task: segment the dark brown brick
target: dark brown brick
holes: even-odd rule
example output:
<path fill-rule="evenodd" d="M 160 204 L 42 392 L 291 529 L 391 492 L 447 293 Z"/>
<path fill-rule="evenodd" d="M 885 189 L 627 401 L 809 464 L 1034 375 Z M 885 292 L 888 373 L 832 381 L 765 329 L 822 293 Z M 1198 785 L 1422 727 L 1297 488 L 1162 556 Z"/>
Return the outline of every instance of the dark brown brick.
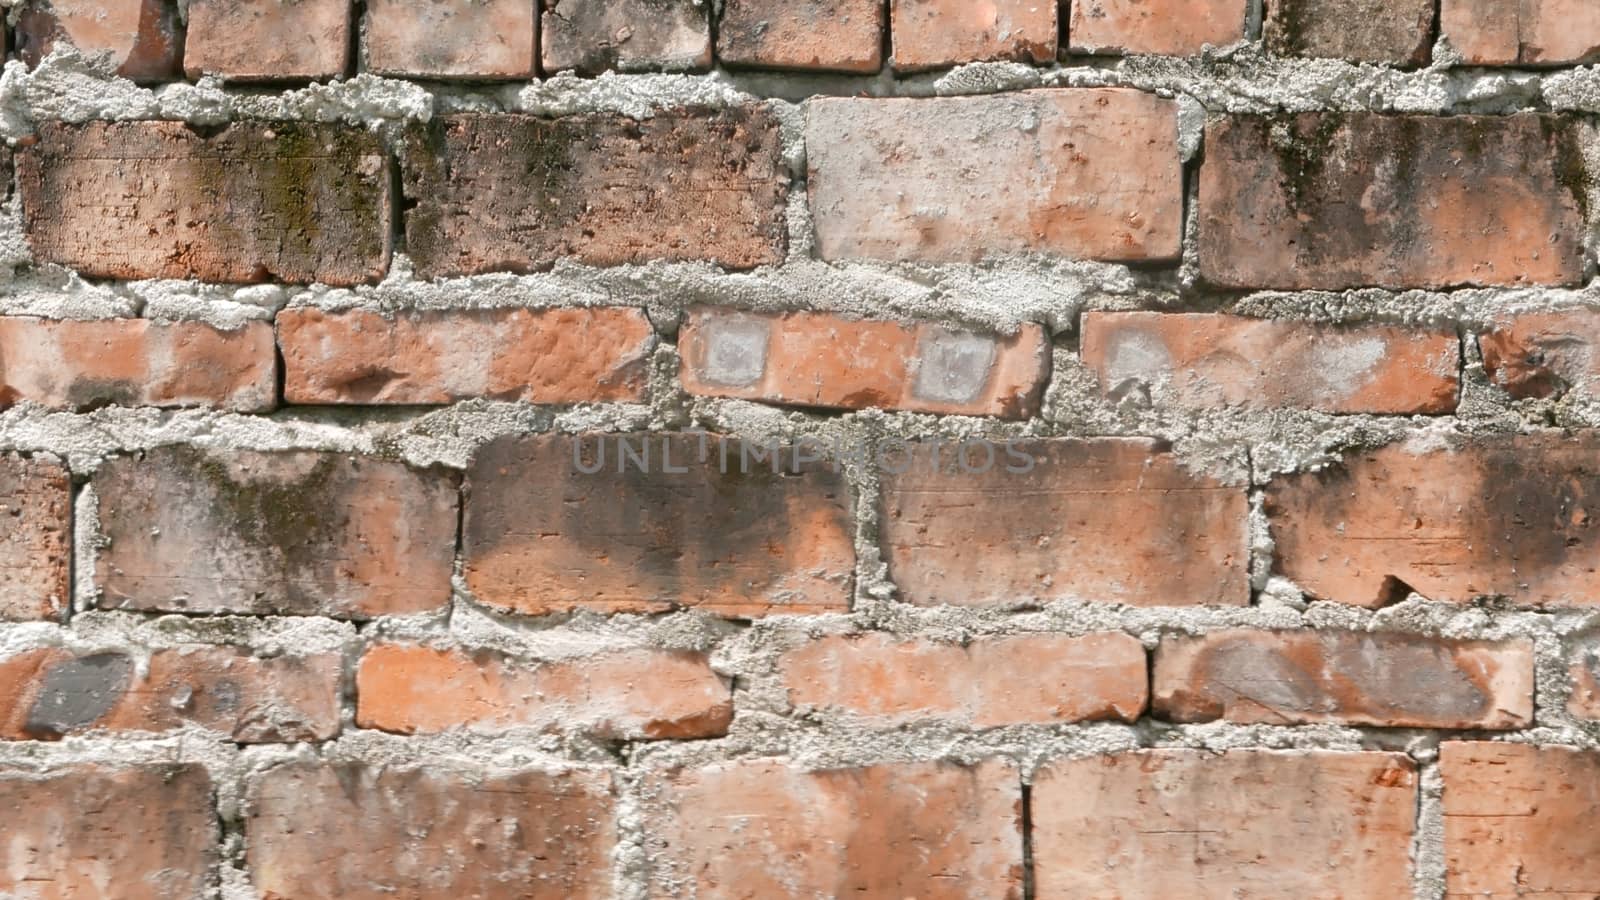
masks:
<path fill-rule="evenodd" d="M 67 607 L 70 589 L 70 550 L 72 542 L 71 486 L 68 472 L 57 463 L 41 458 L 25 458 L 15 454 L 0 455 L 0 620 L 38 620 L 59 617 Z"/>
<path fill-rule="evenodd" d="M 59 45 L 73 46 L 88 57 L 106 56 L 115 67 L 115 74 L 140 82 L 157 82 L 181 78 L 180 59 L 183 47 L 183 30 L 176 3 L 171 0 L 36 0 L 24 7 L 16 23 L 16 50 L 19 58 L 32 68 Z"/>
<path fill-rule="evenodd" d="M 1270 52 L 1283 55 L 1338 58 L 1350 61 L 1414 66 L 1426 64 L 1432 44 L 1435 0 L 1271 0 L 1267 5 L 1262 35 Z"/>
<path fill-rule="evenodd" d="M 540 43 L 542 67 L 547 74 L 572 69 L 588 75 L 613 70 L 625 72 L 661 70 L 676 71 L 704 70 L 710 66 L 712 54 L 707 6 L 694 0 L 543 0 Z"/>

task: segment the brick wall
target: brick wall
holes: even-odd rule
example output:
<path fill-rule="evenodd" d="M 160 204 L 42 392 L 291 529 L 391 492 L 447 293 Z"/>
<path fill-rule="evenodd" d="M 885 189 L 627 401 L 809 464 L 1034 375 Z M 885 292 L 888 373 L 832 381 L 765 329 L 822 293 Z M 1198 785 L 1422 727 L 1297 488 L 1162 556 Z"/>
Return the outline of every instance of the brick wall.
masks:
<path fill-rule="evenodd" d="M 1594 281 L 1600 205 L 1600 6 L 1589 0 L 988 0 L 251 0 L 23 0 L 9 16 L 0 121 L 0 896 L 24 898 L 1263 897 L 1592 896 L 1600 885 L 1600 290 Z"/>

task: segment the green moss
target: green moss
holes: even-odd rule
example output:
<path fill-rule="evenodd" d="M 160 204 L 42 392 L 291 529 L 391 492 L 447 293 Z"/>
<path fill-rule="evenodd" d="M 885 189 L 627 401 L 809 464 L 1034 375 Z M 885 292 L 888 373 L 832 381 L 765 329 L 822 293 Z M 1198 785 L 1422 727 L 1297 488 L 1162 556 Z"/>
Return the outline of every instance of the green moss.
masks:
<path fill-rule="evenodd" d="M 1560 185 L 1570 191 L 1578 204 L 1581 213 L 1587 222 L 1589 214 L 1588 192 L 1590 179 L 1579 136 L 1568 121 L 1541 115 L 1538 120 L 1546 143 L 1554 149 L 1555 177 Z"/>
<path fill-rule="evenodd" d="M 1271 15 L 1271 21 L 1277 26 L 1269 31 L 1269 52 L 1280 55 L 1299 55 L 1304 53 L 1307 42 L 1307 32 L 1311 25 L 1307 12 L 1308 3 L 1303 0 L 1267 0 L 1277 8 Z"/>
<path fill-rule="evenodd" d="M 261 543 L 286 549 L 304 546 L 309 538 L 322 533 L 332 524 L 327 511 L 330 507 L 330 492 L 338 460 L 330 456 L 320 456 L 307 476 L 286 483 L 269 477 L 242 482 L 229 467 L 197 450 L 186 449 L 192 469 L 206 481 L 222 515 L 228 520 L 259 536 Z"/>
<path fill-rule="evenodd" d="M 1292 208 L 1299 210 L 1311 203 L 1323 175 L 1334 137 L 1346 120 L 1345 115 L 1336 111 L 1314 114 L 1278 116 L 1268 119 L 1265 124 L 1269 144 L 1278 161 L 1280 182 L 1288 194 Z"/>

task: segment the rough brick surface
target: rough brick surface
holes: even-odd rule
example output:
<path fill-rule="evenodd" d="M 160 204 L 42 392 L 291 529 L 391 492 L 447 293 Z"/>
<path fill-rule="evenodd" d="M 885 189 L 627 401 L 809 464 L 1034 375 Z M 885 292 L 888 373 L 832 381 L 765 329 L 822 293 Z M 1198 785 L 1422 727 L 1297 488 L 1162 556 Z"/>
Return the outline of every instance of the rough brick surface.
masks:
<path fill-rule="evenodd" d="M 482 601 L 534 615 L 583 608 L 605 611 L 657 611 L 682 606 L 733 616 L 840 611 L 848 606 L 854 564 L 852 495 L 840 473 L 826 463 L 804 460 L 801 453 L 774 445 L 744 444 L 713 435 L 657 434 L 508 437 L 492 441 L 479 450 L 469 470 L 463 541 L 466 586 Z"/>
<path fill-rule="evenodd" d="M 1205 279 L 1228 288 L 1334 289 L 1365 286 L 1408 287 L 1577 283 L 1584 277 L 1583 228 L 1579 193 L 1583 179 L 1582 153 L 1574 129 L 1562 119 L 1540 115 L 1427 117 L 1326 113 L 1283 118 L 1243 117 L 1212 123 L 1205 132 L 1206 155 L 1199 176 L 1200 268 Z"/>
<path fill-rule="evenodd" d="M 470 897 L 482 900 L 598 900 L 612 896 L 610 855 L 617 841 L 610 775 L 602 770 L 537 771 L 458 774 L 444 768 L 410 769 L 308 764 L 276 766 L 250 785 L 245 824 L 249 868 L 253 884 L 268 897 L 301 900 L 387 900 L 398 897 Z"/>
<path fill-rule="evenodd" d="M 91 482 L 97 498 L 100 534 L 111 542 L 97 551 L 94 586 L 101 592 L 100 605 L 111 608 L 205 612 L 316 614 L 356 618 L 435 609 L 449 603 L 457 500 L 455 479 L 439 471 L 420 471 L 382 459 L 305 451 L 266 453 L 244 451 L 214 452 L 188 447 L 162 447 L 139 456 L 117 456 L 100 465 Z"/>
<path fill-rule="evenodd" d="M 1144 606 L 1248 603 L 1245 491 L 1185 469 L 1151 439 L 1038 440 L 993 445 L 993 461 L 982 446 L 945 445 L 915 444 L 907 451 L 884 454 L 882 539 L 890 576 L 905 599 L 918 605 L 1006 605 L 1066 598 Z"/>
<path fill-rule="evenodd" d="M 1417 777 L 1413 762 L 1394 753 L 1231 751 L 1220 755 L 1188 750 L 1149 750 L 1055 762 L 1034 775 L 1032 802 L 1032 842 L 1038 897 L 1198 898 L 1277 897 L 1401 897 L 1410 895 L 1410 847 L 1416 808 Z"/>
<path fill-rule="evenodd" d="M 191 79 L 214 74 L 238 82 L 271 82 L 327 79 L 342 76 L 348 67 L 353 4 L 348 0 L 191 0 L 188 10 L 188 30 L 184 53 L 184 70 Z"/>
<path fill-rule="evenodd" d="M 417 312 L 389 317 L 365 309 L 331 313 L 312 308 L 295 308 L 278 314 L 278 333 L 285 366 L 284 401 L 309 404 L 440 404 L 475 398 L 541 403 L 642 402 L 646 396 L 649 360 L 657 340 L 643 311 L 623 308 Z"/>
<path fill-rule="evenodd" d="M 654 896 L 759 897 L 914 897 L 926 900 L 1022 897 L 1023 878 L 1021 779 L 1009 763 L 991 759 L 970 768 L 938 763 L 915 763 L 808 772 L 782 759 L 733 762 L 651 778 L 645 789 L 652 798 L 645 814 L 650 882 Z"/>
<path fill-rule="evenodd" d="M 707 7 L 692 0 L 543 0 L 540 40 L 542 67 L 547 74 L 572 69 L 589 75 L 611 70 L 624 72 L 662 70 L 672 71 L 703 70 L 711 65 L 712 49 Z"/>
<path fill-rule="evenodd" d="M 1050 634 L 975 639 L 966 647 L 874 634 L 826 637 L 785 653 L 779 665 L 790 702 L 797 707 L 845 712 L 882 726 L 934 719 L 977 729 L 1019 724 L 1046 724 L 1099 719 L 1136 720 L 1144 708 L 1147 694 L 1145 653 L 1139 639 L 1121 633 L 1097 633 L 1078 637 Z"/>
<path fill-rule="evenodd" d="M 622 740 L 711 737 L 725 734 L 733 713 L 730 688 L 712 671 L 704 654 L 642 648 L 600 653 L 568 661 L 541 663 L 519 662 L 492 651 L 445 650 L 415 645 L 387 644 L 373 647 L 363 655 L 357 674 L 357 723 L 362 727 L 409 734 L 463 729 L 488 733 L 518 726 L 556 728 Z"/>
<path fill-rule="evenodd" d="M 367 0 L 362 39 L 364 70 L 387 76 L 439 79 L 529 79 L 535 72 L 536 4 L 523 0 Z"/>
<path fill-rule="evenodd" d="M 28 240 L 37 260 L 69 266 L 85 276 L 122 279 L 183 278 L 225 282 L 281 281 L 350 284 L 381 278 L 387 267 L 389 248 L 389 168 L 378 137 L 364 130 L 313 123 L 236 122 L 207 137 L 179 122 L 142 122 L 40 123 L 35 141 L 20 154 L 18 176 Z"/>
<path fill-rule="evenodd" d="M 1564 65 L 1600 62 L 1600 7 L 1588 0 L 1442 0 L 1440 27 L 1451 46 L 1469 65 Z"/>
<path fill-rule="evenodd" d="M 769 111 L 752 107 L 710 112 L 669 112 L 641 122 L 602 114 L 547 120 L 524 116 L 454 116 L 435 121 L 431 131 L 413 130 L 402 153 L 406 197 L 417 202 L 406 218 L 408 248 L 424 277 L 544 269 L 565 256 L 596 266 L 656 260 L 708 260 L 737 269 L 781 261 L 785 241 L 784 220 L 787 174 L 781 162 L 778 122 Z"/>
<path fill-rule="evenodd" d="M 1082 316 L 1081 350 L 1084 363 L 1094 370 L 1105 394 L 1114 399 L 1132 396 L 1192 406 L 1301 407 L 1340 413 L 1441 414 L 1455 410 L 1459 388 L 1460 345 L 1455 333 L 1386 326 L 1331 328 L 1292 322 L 1208 314 L 1120 313 L 1087 312 Z"/>
<path fill-rule="evenodd" d="M 1205 46 L 1224 47 L 1245 38 L 1247 0 L 1072 0 L 1068 33 L 1070 50 L 1075 53 L 1197 55 Z"/>
<path fill-rule="evenodd" d="M 1478 338 L 1484 366 L 1491 381 L 1516 399 L 1560 396 L 1572 392 L 1593 398 L 1600 375 L 1600 354 L 1595 346 L 1600 342 L 1600 310 L 1577 309 L 1559 312 L 1523 314 L 1498 323 Z"/>
<path fill-rule="evenodd" d="M 153 652 L 146 662 L 119 652 L 77 654 L 59 649 L 30 650 L 0 662 L 0 738 L 11 740 L 49 740 L 94 730 L 159 732 L 192 724 L 221 732 L 237 743 L 320 741 L 337 735 L 340 725 L 341 658 L 333 654 L 263 659 L 229 647 L 198 646 Z"/>
<path fill-rule="evenodd" d="M 875 407 L 935 413 L 1025 418 L 1036 413 L 1050 370 L 1050 342 L 1042 327 L 1030 323 L 1011 336 L 952 329 L 948 326 L 853 319 L 821 313 L 760 314 L 713 308 L 692 309 L 679 338 L 684 388 L 691 393 L 741 398 L 804 406 L 856 409 Z"/>
<path fill-rule="evenodd" d="M 141 82 L 173 81 L 181 75 L 180 60 L 184 42 L 177 4 L 168 0 L 42 0 L 24 7 L 16 23 L 16 52 L 32 68 L 59 45 L 71 46 L 90 57 L 108 59 L 117 75 Z"/>
<path fill-rule="evenodd" d="M 1534 663 L 1532 641 L 1455 641 L 1416 635 L 1338 631 L 1267 632 L 1238 629 L 1212 632 L 1200 637 L 1164 637 L 1154 656 L 1151 703 L 1157 716 L 1181 723 L 1224 719 L 1237 723 L 1292 724 L 1324 722 L 1399 727 L 1507 729 L 1527 726 L 1533 721 Z"/>
<path fill-rule="evenodd" d="M 1012 60 L 1035 63 L 1048 63 L 1056 59 L 1058 39 L 1057 1 L 1051 0 L 889 0 L 894 66 L 899 71 L 916 71 L 987 60 Z"/>
<path fill-rule="evenodd" d="M 1411 66 L 1427 64 L 1432 44 L 1435 0 L 1272 0 L 1267 5 L 1262 35 L 1270 52 L 1286 55 L 1340 58 L 1353 61 Z"/>
<path fill-rule="evenodd" d="M 717 35 L 717 56 L 725 65 L 861 73 L 878 72 L 883 62 L 884 4 L 879 0 L 725 0 Z"/>
<path fill-rule="evenodd" d="M 15 454 L 0 454 L 0 565 L 0 621 L 35 620 L 58 617 L 67 607 L 70 593 L 70 551 L 72 543 L 72 499 L 69 475 L 61 465 L 43 458 L 24 458 Z"/>
<path fill-rule="evenodd" d="M 1571 651 L 1569 658 L 1568 675 L 1570 691 L 1566 708 L 1568 713 L 1579 718 L 1600 719 L 1600 642 L 1592 633 Z"/>
<path fill-rule="evenodd" d="M 1397 445 L 1349 454 L 1339 466 L 1274 480 L 1265 494 L 1278 570 L 1313 596 L 1370 608 L 1403 599 L 1411 590 L 1436 601 L 1465 601 L 1482 596 L 1503 596 L 1522 606 L 1582 606 L 1594 604 L 1600 592 L 1600 548 L 1592 531 L 1597 523 L 1589 507 L 1600 486 L 1596 436 L 1590 433 L 1541 432 L 1527 435 L 1483 436 L 1456 451 Z"/>
<path fill-rule="evenodd" d="M 9 811 L 5 837 L 6 853 L 0 855 L 0 895 L 26 900 L 157 900 L 205 896 L 218 831 L 212 808 L 210 780 L 201 766 L 170 765 L 124 768 L 88 764 L 64 768 L 42 774 L 0 769 L 0 807 Z"/>

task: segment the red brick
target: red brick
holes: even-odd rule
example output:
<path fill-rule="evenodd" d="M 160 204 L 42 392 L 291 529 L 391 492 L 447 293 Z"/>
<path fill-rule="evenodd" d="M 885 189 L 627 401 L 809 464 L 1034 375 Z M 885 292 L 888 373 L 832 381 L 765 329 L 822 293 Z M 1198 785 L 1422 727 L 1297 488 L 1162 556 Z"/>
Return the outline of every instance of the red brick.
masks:
<path fill-rule="evenodd" d="M 894 64 L 896 71 L 917 71 L 986 60 L 1013 60 L 1035 63 L 1048 63 L 1056 60 L 1059 26 L 1056 0 L 889 0 Z"/>
<path fill-rule="evenodd" d="M 251 881 L 269 900 L 391 900 L 395 898 L 454 897 L 499 900 L 595 900 L 612 896 L 611 854 L 617 842 L 611 775 L 600 769 L 459 774 L 440 767 L 418 769 L 301 763 L 275 767 L 252 783 L 247 798 L 246 843 Z"/>
<path fill-rule="evenodd" d="M 42 458 L 25 458 L 13 453 L 0 455 L 0 521 L 6 524 L 0 528 L 0 621 L 52 619 L 60 616 L 67 608 L 70 592 L 70 551 L 72 540 L 72 495 L 69 475 L 62 466 Z"/>
<path fill-rule="evenodd" d="M 1249 602 L 1245 491 L 1188 470 L 1151 440 L 1132 438 L 1034 440 L 995 445 L 992 467 L 986 449 L 970 447 L 963 465 L 960 445 L 913 444 L 909 453 L 893 447 L 881 455 L 883 494 L 882 536 L 889 573 L 905 599 L 919 605 L 1012 605 L 1062 599 L 1113 602 L 1137 606 L 1218 604 L 1241 605 Z"/>
<path fill-rule="evenodd" d="M 717 56 L 727 65 L 875 74 L 881 67 L 885 15 L 882 0 L 725 0 L 717 38 Z"/>
<path fill-rule="evenodd" d="M 1365 286 L 1445 288 L 1466 285 L 1573 284 L 1584 278 L 1581 153 L 1574 130 L 1563 119 L 1528 114 L 1504 117 L 1433 117 L 1327 113 L 1278 118 L 1240 117 L 1214 123 L 1207 127 L 1199 190 L 1199 249 L 1201 273 L 1208 281 L 1224 287 L 1334 290 Z"/>
<path fill-rule="evenodd" d="M 191 79 L 214 74 L 231 81 L 275 82 L 328 79 L 345 75 L 348 67 L 353 13 L 351 0 L 295 0 L 291 2 L 265 2 L 261 0 L 191 0 L 188 10 L 188 34 L 184 52 L 184 70 Z"/>
<path fill-rule="evenodd" d="M 74 47 L 88 56 L 109 58 L 117 75 L 141 82 L 174 80 L 182 76 L 180 61 L 184 40 L 177 5 L 166 0 L 38 0 L 25 6 L 16 22 L 16 53 L 31 68 L 60 45 Z"/>
<path fill-rule="evenodd" d="M 153 652 L 143 664 L 131 655 L 115 652 L 77 654 L 60 648 L 28 651 L 0 662 L 0 738 L 8 740 L 55 740 L 67 735 L 97 730 L 159 732 L 191 725 L 225 733 L 236 743 L 320 741 L 334 737 L 340 729 L 340 688 L 342 661 L 338 654 L 257 658 L 244 651 L 225 647 L 199 646 Z"/>
<path fill-rule="evenodd" d="M 1570 689 L 1567 707 L 1568 713 L 1575 717 L 1587 719 L 1600 719 L 1600 643 L 1591 635 L 1571 652 L 1568 673 Z"/>
<path fill-rule="evenodd" d="M 329 404 L 444 404 L 477 397 L 538 403 L 643 402 L 647 396 L 649 362 L 657 340 L 643 311 L 625 308 L 416 312 L 391 316 L 364 310 L 331 313 L 311 308 L 294 308 L 278 314 L 278 334 L 285 365 L 285 401 L 290 403 Z"/>
<path fill-rule="evenodd" d="M 454 478 L 438 471 L 422 471 L 377 458 L 302 451 L 276 452 L 222 451 L 177 446 L 152 449 L 139 456 L 117 456 L 102 464 L 91 481 L 98 501 L 99 532 L 110 544 L 100 548 L 94 565 L 102 608 L 205 613 L 304 614 L 357 618 L 432 610 L 449 603 L 456 529 L 457 491 Z"/>
<path fill-rule="evenodd" d="M 1600 7 L 1588 0 L 1442 0 L 1440 25 L 1443 35 L 1468 65 L 1568 65 L 1600 62 Z"/>
<path fill-rule="evenodd" d="M 364 69 L 379 75 L 439 79 L 529 79 L 535 75 L 535 3 L 524 0 L 368 0 L 362 38 Z"/>
<path fill-rule="evenodd" d="M 1279 571 L 1315 597 L 1371 608 L 1399 600 L 1412 591 L 1434 600 L 1462 602 L 1485 596 L 1505 596 L 1520 606 L 1589 606 L 1600 596 L 1600 548 L 1593 531 L 1600 524 L 1587 508 L 1600 493 L 1600 441 L 1591 433 L 1540 432 L 1526 435 L 1483 436 L 1457 450 L 1424 450 L 1401 445 L 1354 453 L 1326 470 L 1278 478 L 1267 489 L 1266 501 Z"/>
<path fill-rule="evenodd" d="M 647 777 L 645 824 L 652 896 L 750 897 L 915 897 L 921 900 L 1022 897 L 1023 877 L 1021 790 L 1018 774 L 1009 763 L 993 759 L 969 768 L 946 763 L 914 763 L 807 772 L 781 759 L 723 763 L 702 769 Z"/>
<path fill-rule="evenodd" d="M 1417 801 L 1417 777 L 1413 762 L 1398 753 L 1233 751 L 1220 754 L 1171 749 L 1064 760 L 1048 765 L 1034 776 L 1032 799 L 1032 840 L 1038 897 L 1196 898 L 1285 897 L 1410 897 L 1410 851 Z"/>
<path fill-rule="evenodd" d="M 1182 208 L 1181 171 L 1174 102 L 1125 89 L 1053 89 L 984 96 L 923 99 L 821 99 L 810 102 L 807 129 L 810 198 L 820 255 L 825 259 L 872 258 L 906 261 L 969 262 L 1001 254 L 1034 252 L 1117 261 L 1170 260 L 1179 255 Z"/>
<path fill-rule="evenodd" d="M 1198 55 L 1205 46 L 1224 47 L 1244 39 L 1248 0 L 1073 0 L 1068 31 L 1071 52 L 1078 53 Z"/>
<path fill-rule="evenodd" d="M 760 314 L 713 308 L 691 309 L 679 339 L 684 387 L 689 393 L 740 398 L 803 406 L 857 409 L 876 407 L 934 413 L 1025 418 L 1036 413 L 1050 370 L 1050 342 L 1043 328 L 1030 322 L 1009 337 L 928 323 L 912 324 L 886 320 L 860 320 L 822 313 Z"/>
<path fill-rule="evenodd" d="M 210 779 L 198 765 L 168 765 L 128 768 L 84 764 L 41 774 L 0 770 L 0 807 L 8 810 L 4 854 L 0 854 L 0 895 L 26 900 L 160 900 L 205 896 L 219 830 L 212 809 Z"/>
<path fill-rule="evenodd" d="M 1276 0 L 1267 5 L 1262 34 L 1269 52 L 1284 55 L 1338 58 L 1355 62 L 1384 63 L 1406 66 L 1418 66 L 1427 64 L 1433 38 L 1434 0 Z"/>
<path fill-rule="evenodd" d="M 515 115 L 448 116 L 410 134 L 401 153 L 406 197 L 416 204 L 406 217 L 407 245 L 421 276 L 429 278 L 493 271 L 526 272 L 548 268 L 561 258 L 602 266 L 655 261 L 707 260 L 735 269 L 775 263 L 783 259 L 788 175 L 782 161 L 777 119 L 763 107 L 665 112 L 643 122 L 612 115 L 584 115 L 551 120 Z"/>
<path fill-rule="evenodd" d="M 848 607 L 854 571 L 853 498 L 844 477 L 830 465 L 804 459 L 804 449 L 748 444 L 710 434 L 552 435 L 501 438 L 481 447 L 469 470 L 463 546 L 466 585 L 481 601 L 526 613 L 541 614 L 585 608 L 608 612 L 651 612 L 687 606 L 729 616 L 845 611 Z"/>
<path fill-rule="evenodd" d="M 253 321 L 233 330 L 223 330 L 198 322 L 159 322 L 145 319 L 53 320 L 23 317 L 0 317 L 0 406 L 26 401 L 60 409 L 81 409 L 112 405 L 175 407 L 202 406 L 249 412 L 270 411 L 277 401 L 276 361 L 271 324 Z"/>
<path fill-rule="evenodd" d="M 1451 897 L 1582 897 L 1600 894 L 1600 847 L 1593 824 L 1594 810 L 1600 806 L 1600 754 L 1567 747 L 1485 742 L 1446 742 L 1440 748 L 1447 895 Z"/>
<path fill-rule="evenodd" d="M 1179 722 L 1226 721 L 1249 724 L 1297 724 L 1325 722 L 1390 727 L 1505 729 L 1528 726 L 1533 718 L 1534 660 L 1531 640 L 1461 641 L 1406 634 L 1339 631 L 1270 632 L 1238 629 L 1214 632 L 1201 637 L 1173 636 L 1164 637 L 1154 657 L 1152 701 L 1156 716 Z"/>
<path fill-rule="evenodd" d="M 389 163 L 378 137 L 366 130 L 314 123 L 236 122 L 207 137 L 179 122 L 138 121 L 71 124 L 45 121 L 18 160 L 26 234 L 36 260 L 71 267 L 84 276 L 115 279 L 178 278 L 220 282 L 320 282 L 343 285 L 375 280 L 386 272 L 389 253 Z M 315 0 L 281 6 L 296 9 Z"/>
<path fill-rule="evenodd" d="M 541 663 L 521 662 L 491 651 L 443 650 L 414 645 L 387 644 L 370 648 L 362 657 L 357 675 L 357 723 L 362 727 L 409 734 L 449 731 L 460 728 L 476 732 L 495 732 L 522 725 L 591 733 L 604 738 L 622 740 L 713 737 L 725 734 L 733 713 L 731 689 L 712 671 L 704 654 L 641 648 L 608 652 L 567 661 Z"/>
<path fill-rule="evenodd" d="M 1416 330 L 1379 325 L 1332 328 L 1297 322 L 1209 314 L 1119 313 L 1086 312 L 1082 320 L 1082 359 L 1097 375 L 1103 391 L 1114 399 L 1138 391 L 1157 401 L 1193 406 L 1298 407 L 1341 413 L 1440 414 L 1455 410 L 1459 388 L 1460 344 L 1454 332 Z"/>
<path fill-rule="evenodd" d="M 1079 637 L 1045 634 L 979 638 L 964 646 L 895 638 L 878 632 L 848 637 L 826 637 L 785 653 L 779 665 L 790 702 L 796 707 L 843 711 L 883 726 L 925 720 L 947 720 L 966 727 L 987 728 L 1020 724 L 1049 724 L 1098 719 L 1137 720 L 1147 700 L 1146 659 L 1140 640 L 1122 633 L 1096 633 Z"/>
<path fill-rule="evenodd" d="M 1573 391 L 1592 396 L 1600 373 L 1600 356 L 1594 347 L 1600 331 L 1600 310 L 1575 309 L 1558 312 L 1525 314 L 1501 322 L 1478 338 L 1484 366 L 1492 382 L 1517 399 L 1557 396 Z"/>
<path fill-rule="evenodd" d="M 541 21 L 541 60 L 546 74 L 571 69 L 590 75 L 608 71 L 703 71 L 711 66 L 712 52 L 710 29 L 705 6 L 692 0 L 544 0 Z"/>

